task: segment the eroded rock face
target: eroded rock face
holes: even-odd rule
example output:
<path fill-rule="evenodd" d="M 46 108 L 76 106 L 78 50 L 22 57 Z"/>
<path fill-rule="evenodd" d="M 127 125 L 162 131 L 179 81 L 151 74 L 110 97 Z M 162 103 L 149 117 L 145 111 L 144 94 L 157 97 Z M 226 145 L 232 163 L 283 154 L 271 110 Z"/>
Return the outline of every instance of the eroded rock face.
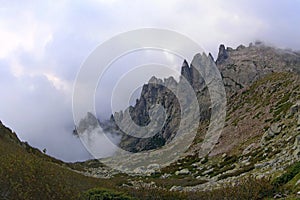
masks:
<path fill-rule="evenodd" d="M 225 45 L 221 45 L 219 49 L 219 54 L 216 62 L 221 72 L 226 89 L 227 92 L 235 92 L 243 88 L 247 87 L 255 81 L 264 76 L 271 73 L 276 72 L 291 71 L 300 72 L 300 68 L 299 66 L 300 60 L 300 56 L 296 53 L 285 50 L 275 49 L 275 48 L 266 46 L 262 44 L 256 44 L 248 47 L 240 46 L 236 49 L 225 49 Z"/>
<path fill-rule="evenodd" d="M 135 123 L 140 126 L 146 126 L 150 123 L 149 112 L 150 108 L 155 105 L 158 104 L 162 105 L 166 111 L 166 116 L 167 122 L 159 132 L 154 136 L 150 138 L 139 138 L 128 135 L 124 133 L 120 144 L 120 147 L 128 151 L 135 152 L 146 150 L 154 149 L 164 145 L 169 139 L 173 137 L 177 130 L 179 125 L 180 115 L 180 107 L 178 102 L 174 94 L 168 88 L 163 86 L 161 79 L 151 78 L 148 84 L 143 86 L 140 98 L 136 102 L 135 106 L 130 107 L 129 110 L 132 119 Z M 164 82 L 167 84 L 171 84 L 167 87 L 176 87 L 177 83 L 174 82 L 173 79 L 168 79 Z M 126 125 L 126 121 L 131 120 L 131 119 L 117 119 Z"/>
<path fill-rule="evenodd" d="M 181 70 L 181 76 L 178 83 L 172 76 L 163 80 L 153 77 L 149 81 L 148 83 L 143 86 L 140 97 L 134 106 L 128 108 L 132 119 L 138 126 L 146 126 L 150 123 L 149 112 L 152 106 L 159 104 L 163 106 L 166 112 L 166 120 L 164 125 L 156 135 L 150 138 L 139 138 L 128 135 L 120 131 L 123 135 L 119 146 L 127 151 L 136 152 L 158 148 L 172 140 L 176 133 L 180 124 L 181 110 L 178 100 L 174 91 L 179 92 L 185 90 L 183 82 L 187 81 L 192 88 L 198 98 L 200 105 L 199 107 L 202 121 L 210 117 L 210 112 L 209 108 L 210 102 L 208 91 L 205 85 L 205 81 L 194 67 L 189 65 L 186 59 L 183 63 Z M 131 120 L 122 118 L 123 114 L 121 112 L 113 114 L 111 122 L 114 123 L 116 119 L 126 124 L 126 120 Z M 183 102 L 183 107 L 189 107 L 189 100 L 187 97 L 187 102 Z"/>
<path fill-rule="evenodd" d="M 218 59 L 217 57 L 216 63 L 219 65 L 225 62 L 225 61 L 229 56 L 227 50 L 225 48 L 224 44 L 221 44 L 219 48 Z"/>

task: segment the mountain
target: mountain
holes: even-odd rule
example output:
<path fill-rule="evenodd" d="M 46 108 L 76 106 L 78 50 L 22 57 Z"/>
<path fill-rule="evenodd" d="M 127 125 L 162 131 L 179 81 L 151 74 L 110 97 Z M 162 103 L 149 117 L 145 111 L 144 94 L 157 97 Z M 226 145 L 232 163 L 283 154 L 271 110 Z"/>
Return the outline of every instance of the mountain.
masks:
<path fill-rule="evenodd" d="M 136 104 L 128 108 L 124 111 L 114 113 L 111 118 L 111 123 L 110 127 L 116 127 L 111 130 L 118 130 L 118 134 L 123 136 L 119 146 L 127 151 L 136 152 L 159 148 L 172 140 L 178 129 L 180 118 L 180 105 L 175 95 L 169 88 L 176 88 L 177 91 L 182 85 L 182 77 L 177 83 L 172 76 L 163 80 L 152 77 L 147 84 L 143 85 L 140 97 L 136 100 Z M 300 54 L 289 50 L 284 50 L 266 46 L 262 43 L 256 42 L 255 44 L 251 44 L 247 47 L 241 45 L 235 49 L 221 45 L 220 44 L 218 56 L 215 62 L 220 71 L 228 98 L 230 102 L 230 96 L 243 90 L 247 90 L 254 82 L 274 73 L 284 73 L 282 72 L 295 73 L 300 72 Z M 194 60 L 190 64 L 185 60 L 182 65 L 181 72 L 181 76 L 187 80 L 195 92 L 199 103 L 200 115 L 200 123 L 210 119 L 210 109 L 211 103 L 208 89 L 204 80 L 195 68 L 192 63 L 207 57 L 209 59 L 213 60 L 212 56 L 201 55 L 198 57 L 195 56 Z M 158 104 L 162 105 L 166 111 L 166 121 L 163 127 L 154 137 L 148 138 L 140 138 L 125 134 L 115 121 L 116 120 L 122 124 L 130 125 L 128 117 L 123 117 L 124 113 L 128 110 L 133 121 L 140 126 L 146 126 L 150 123 L 149 112 L 150 108 Z"/>
<path fill-rule="evenodd" d="M 299 199 L 300 181 L 300 54 L 291 50 L 278 49 L 258 42 L 247 47 L 241 45 L 235 49 L 220 44 L 218 56 L 215 61 L 211 55 L 197 54 L 191 63 L 184 61 L 182 65 L 181 76 L 177 82 L 172 76 L 163 80 L 153 77 L 143 86 L 141 94 L 135 105 L 114 114 L 108 122 L 100 122 L 91 112 L 81 121 L 73 134 L 88 134 L 101 126 L 104 131 L 117 135 L 121 139 L 119 144 L 121 148 L 134 152 L 141 152 L 162 147 L 173 140 L 181 122 L 180 115 L 184 112 L 197 109 L 193 106 L 194 100 L 188 98 L 184 101 L 177 97 L 180 92 L 189 89 L 188 84 L 195 93 L 200 115 L 199 121 L 191 121 L 192 117 L 188 115 L 183 124 L 196 125 L 197 133 L 191 145 L 184 153 L 181 158 L 170 164 L 161 168 L 149 169 L 139 169 L 138 173 L 126 174 L 110 169 L 98 160 L 89 160 L 84 162 L 66 163 L 49 156 L 25 142 L 20 141 L 15 133 L 0 122 L 0 199 L 188 199 Z M 225 124 L 221 134 L 214 148 L 205 155 L 199 154 L 208 129 L 213 107 L 211 101 L 208 88 L 203 78 L 196 70 L 196 63 L 215 63 L 220 72 L 225 87 L 227 103 Z M 155 133 L 156 128 L 163 127 L 151 138 L 140 138 L 134 137 L 134 132 L 126 136 L 121 130 L 119 125 L 134 131 L 135 126 L 127 118 L 128 112 L 136 124 L 146 127 L 140 136 L 143 136 L 154 131 L 146 126 L 151 123 Z M 165 112 L 155 106 L 159 104 L 164 107 Z M 159 123 L 165 119 L 165 124 Z"/>
<path fill-rule="evenodd" d="M 123 136 L 119 146 L 133 152 L 141 152 L 146 150 L 159 148 L 172 140 L 179 124 L 180 106 L 173 91 L 181 87 L 183 77 L 189 82 L 196 94 L 199 103 L 200 117 L 198 131 L 192 145 L 181 159 L 153 173 L 145 171 L 150 177 L 160 177 L 152 179 L 156 184 L 162 179 L 166 182 L 171 182 L 175 180 L 187 180 L 191 181 L 188 187 L 183 182 L 166 187 L 172 191 L 201 191 L 214 190 L 229 184 L 239 185 L 242 179 L 250 176 L 260 180 L 265 178 L 271 183 L 273 188 L 269 195 L 283 197 L 287 194 L 296 194 L 300 189 L 300 165 L 299 161 L 300 143 L 299 135 L 300 131 L 300 54 L 291 50 L 285 50 L 267 46 L 259 42 L 246 46 L 241 45 L 234 49 L 220 44 L 218 58 L 214 61 L 211 55 L 196 55 L 191 64 L 184 60 L 181 71 L 181 77 L 177 83 L 174 78 L 170 77 L 163 80 L 153 77 L 143 86 L 141 94 L 135 105 L 112 115 L 107 131 L 114 130 Z M 225 87 L 227 99 L 226 118 L 225 125 L 219 138 L 214 148 L 207 156 L 199 157 L 199 151 L 209 124 L 211 113 L 211 106 L 208 88 L 203 79 L 192 64 L 202 59 L 209 59 L 216 64 L 220 72 Z M 139 138 L 129 135 L 125 135 L 118 126 L 117 121 L 129 125 L 128 118 L 124 118 L 124 113 L 129 112 L 134 122 L 139 125 L 144 126 L 150 123 L 149 111 L 155 104 L 161 104 L 166 110 L 166 122 L 161 130 L 152 138 Z M 280 193 L 278 187 L 286 191 Z"/>

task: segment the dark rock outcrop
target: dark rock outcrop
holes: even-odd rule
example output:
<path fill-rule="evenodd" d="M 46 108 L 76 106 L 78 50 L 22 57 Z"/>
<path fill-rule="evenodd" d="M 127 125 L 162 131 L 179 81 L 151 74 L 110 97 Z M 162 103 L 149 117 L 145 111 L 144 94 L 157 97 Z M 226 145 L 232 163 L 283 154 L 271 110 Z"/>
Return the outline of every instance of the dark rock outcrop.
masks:
<path fill-rule="evenodd" d="M 133 152 L 154 149 L 162 146 L 172 140 L 175 135 L 180 124 L 181 111 L 179 103 L 174 92 L 180 90 L 183 84 L 183 78 L 188 82 L 193 89 L 200 103 L 200 107 L 201 119 L 204 120 L 208 119 L 210 115 L 209 107 L 210 101 L 207 88 L 205 86 L 205 82 L 198 71 L 192 65 L 191 67 L 185 59 L 181 69 L 181 76 L 178 83 L 172 76 L 163 80 L 152 77 L 147 84 L 143 86 L 140 97 L 137 101 L 135 105 L 128 108 L 132 119 L 138 126 L 146 126 L 150 123 L 149 112 L 152 106 L 159 104 L 163 106 L 166 112 L 166 117 L 164 125 L 156 135 L 150 138 L 138 138 L 133 136 L 127 135 L 120 130 L 120 131 L 123 136 L 119 146 L 124 149 Z M 115 119 L 126 122 L 127 119 L 122 119 L 123 115 L 123 112 L 117 112 L 111 118 L 111 122 L 115 125 L 116 129 L 119 129 L 118 125 L 115 123 Z"/>
<path fill-rule="evenodd" d="M 225 48 L 225 47 L 222 43 L 219 48 L 219 51 L 218 56 L 216 62 L 217 64 L 221 64 L 222 63 L 229 57 L 226 49 Z"/>

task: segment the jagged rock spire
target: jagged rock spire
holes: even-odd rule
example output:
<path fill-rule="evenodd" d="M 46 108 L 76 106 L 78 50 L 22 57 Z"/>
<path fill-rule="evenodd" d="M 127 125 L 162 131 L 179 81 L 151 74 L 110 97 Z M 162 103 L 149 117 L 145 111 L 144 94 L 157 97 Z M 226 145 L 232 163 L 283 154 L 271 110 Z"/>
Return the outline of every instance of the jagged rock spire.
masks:
<path fill-rule="evenodd" d="M 192 78 L 192 77 L 189 65 L 187 61 L 185 59 L 182 65 L 181 71 L 181 75 L 185 78 L 190 82 L 191 82 Z"/>
<path fill-rule="evenodd" d="M 224 44 L 221 44 L 219 48 L 218 59 L 217 57 L 216 63 L 219 64 L 223 62 L 229 57 L 226 49 L 225 48 Z"/>

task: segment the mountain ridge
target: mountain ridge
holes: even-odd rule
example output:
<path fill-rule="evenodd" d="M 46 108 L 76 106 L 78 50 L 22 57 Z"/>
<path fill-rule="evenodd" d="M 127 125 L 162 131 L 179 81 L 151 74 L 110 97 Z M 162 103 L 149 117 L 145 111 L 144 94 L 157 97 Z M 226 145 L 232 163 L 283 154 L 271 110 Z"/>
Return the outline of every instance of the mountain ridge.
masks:
<path fill-rule="evenodd" d="M 281 72 L 285 72 L 298 73 L 300 68 L 300 55 L 287 50 L 282 50 L 267 46 L 261 43 L 251 44 L 247 47 L 241 45 L 234 49 L 220 45 L 218 56 L 215 62 L 221 74 L 227 95 L 227 97 L 247 88 L 256 81 L 272 73 Z M 168 87 L 176 87 L 178 83 L 171 77 L 162 80 L 155 77 L 152 77 L 147 84 L 144 85 L 140 96 L 135 105 L 128 108 L 135 123 L 141 126 L 146 126 L 149 122 L 149 115 L 148 111 L 153 104 L 162 104 L 169 113 L 175 114 L 175 120 L 179 115 L 179 105 L 176 105 L 175 98 L 173 95 L 160 85 L 164 84 Z M 210 112 L 208 108 L 210 107 L 210 99 L 208 90 L 204 80 L 196 69 L 184 59 L 181 70 L 181 76 L 185 78 L 190 84 L 194 90 L 198 99 L 201 112 L 200 116 L 202 121 L 210 119 Z M 157 148 L 169 141 L 175 133 L 176 128 L 170 129 L 169 124 L 174 124 L 170 126 L 173 127 L 180 122 L 172 119 L 166 124 L 167 130 L 163 127 L 164 130 L 157 134 L 154 143 L 149 139 L 140 139 L 128 136 L 120 131 L 122 138 L 121 142 L 119 146 L 124 149 L 135 152 Z M 116 112 L 111 117 L 111 122 L 118 130 L 118 126 L 114 123 L 114 118 L 122 116 L 122 112 Z M 165 96 L 170 96 L 170 100 L 166 100 Z M 175 105 L 170 106 L 170 102 L 175 102 Z M 209 54 L 209 59 L 214 59 Z M 157 146 L 155 142 L 160 144 Z"/>

